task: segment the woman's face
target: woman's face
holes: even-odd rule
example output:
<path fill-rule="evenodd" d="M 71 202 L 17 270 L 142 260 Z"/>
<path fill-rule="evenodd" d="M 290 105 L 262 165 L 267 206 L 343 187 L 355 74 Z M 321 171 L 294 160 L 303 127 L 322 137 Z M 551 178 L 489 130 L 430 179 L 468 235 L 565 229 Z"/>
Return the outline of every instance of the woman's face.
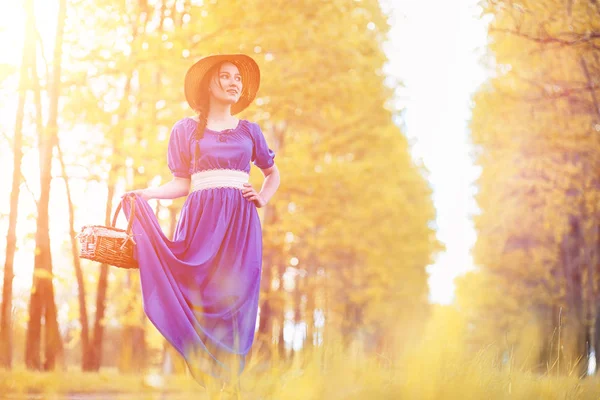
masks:
<path fill-rule="evenodd" d="M 240 98 L 242 91 L 242 78 L 237 67 L 233 64 L 229 62 L 224 62 L 217 71 L 215 78 L 210 81 L 209 90 L 213 98 L 220 102 L 228 104 L 235 104 Z"/>

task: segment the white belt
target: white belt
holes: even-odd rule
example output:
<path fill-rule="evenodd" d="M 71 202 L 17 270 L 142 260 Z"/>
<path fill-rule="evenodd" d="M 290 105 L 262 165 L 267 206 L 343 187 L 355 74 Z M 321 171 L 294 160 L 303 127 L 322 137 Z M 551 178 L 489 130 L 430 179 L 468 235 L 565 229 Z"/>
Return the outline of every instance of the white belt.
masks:
<path fill-rule="evenodd" d="M 243 184 L 249 182 L 249 174 L 243 171 L 228 169 L 217 169 L 215 170 L 209 170 L 197 172 L 191 175 L 190 193 L 200 190 L 211 188 L 220 188 L 229 187 L 243 189 Z"/>

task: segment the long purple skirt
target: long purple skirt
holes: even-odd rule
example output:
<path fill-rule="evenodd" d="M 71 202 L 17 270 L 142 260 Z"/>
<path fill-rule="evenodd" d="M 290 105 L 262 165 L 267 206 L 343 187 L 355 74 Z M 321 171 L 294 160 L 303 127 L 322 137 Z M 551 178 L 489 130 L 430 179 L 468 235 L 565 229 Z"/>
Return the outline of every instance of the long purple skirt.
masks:
<path fill-rule="evenodd" d="M 135 194 L 135 217 L 132 229 L 136 243 L 135 256 L 139 264 L 144 311 L 153 324 L 172 345 L 183 355 L 194 377 L 201 382 L 205 373 L 225 381 L 236 377 L 244 370 L 246 356 L 253 342 L 256 324 L 262 261 L 262 240 L 261 225 L 255 205 L 244 198 L 240 190 L 235 188 L 212 188 L 190 193 L 181 211 L 172 242 L 165 236 L 149 203 Z M 130 216 L 129 199 L 123 198 L 122 204 L 126 217 Z"/>

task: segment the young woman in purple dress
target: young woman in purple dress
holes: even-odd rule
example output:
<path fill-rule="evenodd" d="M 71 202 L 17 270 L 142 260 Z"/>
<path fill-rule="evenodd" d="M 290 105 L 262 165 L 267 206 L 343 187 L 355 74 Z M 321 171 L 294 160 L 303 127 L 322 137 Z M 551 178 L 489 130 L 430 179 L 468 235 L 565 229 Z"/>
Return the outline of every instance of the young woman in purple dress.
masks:
<path fill-rule="evenodd" d="M 262 265 L 262 230 L 257 209 L 266 205 L 279 187 L 280 175 L 274 161 L 275 154 L 269 147 L 258 124 L 234 117 L 254 100 L 260 84 L 259 67 L 253 59 L 243 54 L 207 56 L 196 63 L 186 73 L 184 95 L 197 116 L 184 118 L 174 124 L 168 144 L 167 163 L 174 178 L 160 187 L 135 190 L 126 194 L 134 196 L 136 204 L 133 228 L 136 239 L 135 253 L 140 269 L 144 311 L 155 326 L 183 356 L 193 376 L 211 392 L 218 392 L 225 382 L 235 382 L 244 368 L 245 360 L 253 342 L 256 324 Z M 173 199 L 187 195 L 172 241 L 165 236 L 147 200 L 154 199 Z M 262 186 L 258 191 L 248 183 L 251 163 L 260 168 L 265 177 Z M 126 217 L 130 217 L 129 201 L 121 201 Z"/>

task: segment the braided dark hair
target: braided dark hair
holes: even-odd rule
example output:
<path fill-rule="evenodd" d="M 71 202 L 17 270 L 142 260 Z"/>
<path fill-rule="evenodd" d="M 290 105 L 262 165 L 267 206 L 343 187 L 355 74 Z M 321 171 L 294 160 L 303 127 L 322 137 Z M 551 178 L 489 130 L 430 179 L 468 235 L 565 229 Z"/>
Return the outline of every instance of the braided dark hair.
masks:
<path fill-rule="evenodd" d="M 209 110 L 209 103 L 208 99 L 203 102 L 200 108 L 196 110 L 198 115 L 198 121 L 193 137 L 193 153 L 192 170 L 196 170 L 196 163 L 198 158 L 200 154 L 200 146 L 199 141 L 203 138 L 205 129 L 207 125 L 207 122 Z M 203 96 L 204 99 L 208 96 Z M 204 86 L 201 87 L 204 88 Z"/>
<path fill-rule="evenodd" d="M 209 87 L 211 79 L 216 79 L 217 83 L 221 86 L 221 84 L 216 74 L 220 69 L 224 61 L 212 67 L 206 74 L 205 77 L 200 86 L 201 96 L 202 102 L 200 106 L 196 111 L 198 114 L 198 123 L 194 135 L 195 140 L 200 140 L 204 135 L 208 120 L 208 116 L 210 111 L 210 98 Z"/>
<path fill-rule="evenodd" d="M 204 137 L 204 133 L 207 126 L 210 109 L 210 98 L 209 87 L 211 79 L 215 79 L 216 71 L 219 71 L 222 64 L 221 62 L 210 69 L 205 76 L 199 88 L 201 102 L 200 107 L 196 110 L 198 117 L 198 122 L 193 137 L 194 139 L 192 169 L 195 170 L 197 160 L 200 154 L 200 146 L 199 141 Z M 219 86 L 221 80 L 217 79 Z"/>
<path fill-rule="evenodd" d="M 202 103 L 200 107 L 196 110 L 198 117 L 198 123 L 196 129 L 194 133 L 194 139 L 199 140 L 204 136 L 204 132 L 207 125 L 209 112 L 210 112 L 210 104 L 209 99 L 208 84 L 204 85 L 204 81 L 200 89 L 203 93 L 202 98 Z"/>
<path fill-rule="evenodd" d="M 204 132 L 206 128 L 208 120 L 208 115 L 210 110 L 210 106 L 208 100 L 201 108 L 197 110 L 198 121 L 194 135 L 194 139 L 199 140 L 204 137 Z"/>

